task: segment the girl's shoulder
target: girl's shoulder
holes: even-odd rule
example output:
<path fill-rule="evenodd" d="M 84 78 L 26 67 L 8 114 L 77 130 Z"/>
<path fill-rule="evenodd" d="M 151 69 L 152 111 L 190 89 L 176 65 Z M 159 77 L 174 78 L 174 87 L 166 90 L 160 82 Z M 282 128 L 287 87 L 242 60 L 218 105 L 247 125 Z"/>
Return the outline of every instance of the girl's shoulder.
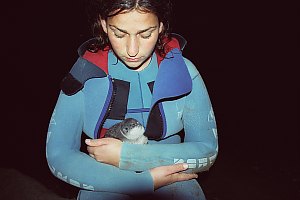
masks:
<path fill-rule="evenodd" d="M 183 58 L 185 63 L 187 67 L 189 72 L 192 79 L 200 74 L 199 73 L 199 72 L 197 68 L 188 58 L 184 57 Z"/>

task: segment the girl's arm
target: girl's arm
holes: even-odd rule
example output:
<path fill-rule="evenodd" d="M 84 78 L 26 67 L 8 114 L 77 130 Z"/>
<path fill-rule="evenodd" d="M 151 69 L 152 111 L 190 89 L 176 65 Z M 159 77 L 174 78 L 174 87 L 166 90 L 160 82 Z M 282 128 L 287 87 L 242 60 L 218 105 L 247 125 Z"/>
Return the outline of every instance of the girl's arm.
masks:
<path fill-rule="evenodd" d="M 183 116 L 184 129 L 185 133 L 184 143 L 176 144 L 155 144 L 139 145 L 124 143 L 122 145 L 119 168 L 134 171 L 143 171 L 157 166 L 168 165 L 176 163 L 188 163 L 190 171 L 195 172 L 199 172 L 207 170 L 211 167 L 215 160 L 218 152 L 217 131 L 216 124 L 209 96 L 204 83 L 199 73 L 193 64 L 189 61 L 185 60 L 189 68 L 193 83 L 193 88 L 191 93 L 186 98 Z"/>
<path fill-rule="evenodd" d="M 80 91 L 74 95 L 68 96 L 62 93 L 59 96 L 57 103 L 50 121 L 46 145 L 46 155 L 49 167 L 53 174 L 60 179 L 70 184 L 78 187 L 84 189 L 99 191 L 103 191 L 127 194 L 132 195 L 153 192 L 153 180 L 149 171 L 138 173 L 131 171 L 122 170 L 116 167 L 98 162 L 86 154 L 80 151 L 81 138 L 83 123 L 83 93 Z"/>

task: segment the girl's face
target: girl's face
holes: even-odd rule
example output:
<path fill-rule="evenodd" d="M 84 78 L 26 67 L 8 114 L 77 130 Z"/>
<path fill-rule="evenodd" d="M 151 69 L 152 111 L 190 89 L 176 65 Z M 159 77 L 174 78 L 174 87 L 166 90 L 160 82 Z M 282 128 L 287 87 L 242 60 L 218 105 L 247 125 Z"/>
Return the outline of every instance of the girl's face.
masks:
<path fill-rule="evenodd" d="M 159 33 L 163 30 L 163 24 L 159 23 L 158 19 L 156 15 L 152 13 L 142 13 L 138 11 L 134 10 L 133 11 L 122 13 L 112 17 L 110 17 L 106 20 L 101 20 L 101 24 L 104 30 L 107 34 L 113 50 L 114 52 L 128 67 L 139 71 L 145 68 L 149 63 L 151 59 L 152 53 L 154 49 L 157 42 Z"/>

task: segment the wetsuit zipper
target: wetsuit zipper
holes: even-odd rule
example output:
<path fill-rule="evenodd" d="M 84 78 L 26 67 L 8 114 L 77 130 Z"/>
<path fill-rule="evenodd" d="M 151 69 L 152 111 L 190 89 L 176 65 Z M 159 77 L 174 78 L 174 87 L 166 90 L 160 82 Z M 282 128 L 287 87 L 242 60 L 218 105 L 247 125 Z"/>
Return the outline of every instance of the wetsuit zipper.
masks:
<path fill-rule="evenodd" d="M 108 75 L 109 80 L 111 85 L 110 84 L 109 90 L 113 89 L 112 90 L 112 92 L 109 98 L 111 99 L 109 99 L 109 103 L 108 105 L 105 113 L 101 120 L 101 122 L 97 132 L 97 137 L 95 138 L 100 138 L 100 134 L 104 123 L 107 117 L 108 117 L 111 110 L 113 106 L 114 101 L 116 96 L 117 91 L 116 91 L 117 89 L 115 84 L 114 83 L 114 78 L 112 78 L 112 77 Z M 106 107 L 102 108 L 105 109 L 105 108 Z"/>

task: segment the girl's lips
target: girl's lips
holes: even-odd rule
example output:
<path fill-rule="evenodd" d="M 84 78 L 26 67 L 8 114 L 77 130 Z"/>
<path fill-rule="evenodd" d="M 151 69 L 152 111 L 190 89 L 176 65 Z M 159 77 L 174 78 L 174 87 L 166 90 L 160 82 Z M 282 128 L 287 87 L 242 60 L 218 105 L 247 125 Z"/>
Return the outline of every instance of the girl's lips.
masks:
<path fill-rule="evenodd" d="M 131 62 L 138 62 L 139 60 L 139 58 L 130 58 L 126 57 L 126 61 Z"/>

